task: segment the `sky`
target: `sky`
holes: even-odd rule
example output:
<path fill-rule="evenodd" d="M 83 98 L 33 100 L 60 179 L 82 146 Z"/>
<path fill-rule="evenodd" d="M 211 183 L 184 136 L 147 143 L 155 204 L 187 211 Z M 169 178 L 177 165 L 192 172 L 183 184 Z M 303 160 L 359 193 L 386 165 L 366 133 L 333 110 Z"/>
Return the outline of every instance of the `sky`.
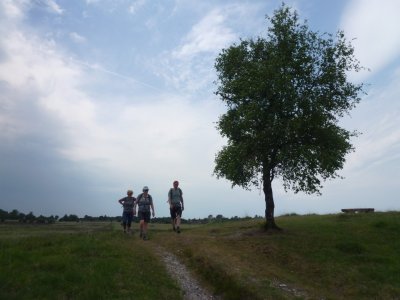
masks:
<path fill-rule="evenodd" d="M 224 1 L 208 0 L 0 0 L 0 208 L 38 215 L 118 216 L 123 212 L 117 201 L 131 188 L 137 196 L 145 185 L 149 186 L 157 217 L 168 216 L 167 194 L 174 180 L 179 180 L 185 203 L 184 218 L 201 218 L 221 214 L 226 217 L 264 215 L 265 205 L 263 192 L 256 188 L 249 191 L 234 187 L 226 179 L 218 179 L 213 175 L 215 154 L 227 143 L 216 130 L 216 121 L 227 109 L 216 94 L 214 62 L 221 50 L 241 40 L 264 36 L 269 25 L 265 17 L 280 7 L 281 2 L 273 0 Z M 297 11 L 301 20 L 306 20 L 312 31 L 334 33 L 341 29 L 354 46 L 356 56 L 367 70 L 348 76 L 353 83 L 366 83 L 360 104 L 340 121 L 340 126 L 363 133 L 351 140 L 356 150 L 347 156 L 344 168 L 338 172 L 344 178 L 326 181 L 321 196 L 285 192 L 279 179 L 273 181 L 276 216 L 289 213 L 306 214 L 323 214 L 338 213 L 343 208 L 372 207 L 379 211 L 399 210 L 400 146 L 400 20 L 400 0 L 349 0 L 345 1 L 296 0 L 284 2 Z"/>

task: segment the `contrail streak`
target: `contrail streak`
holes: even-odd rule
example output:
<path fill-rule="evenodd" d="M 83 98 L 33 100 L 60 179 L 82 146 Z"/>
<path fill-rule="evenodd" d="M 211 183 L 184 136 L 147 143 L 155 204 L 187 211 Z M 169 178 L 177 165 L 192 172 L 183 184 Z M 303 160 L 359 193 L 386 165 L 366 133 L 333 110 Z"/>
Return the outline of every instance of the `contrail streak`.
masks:
<path fill-rule="evenodd" d="M 130 81 L 132 81 L 141 85 L 144 86 L 148 87 L 157 91 L 161 91 L 160 89 L 154 86 L 138 80 L 132 77 L 128 76 L 112 71 L 106 69 L 99 65 L 95 65 L 72 58 L 69 59 L 75 63 L 82 65 L 93 70 L 99 71 L 105 73 Z"/>

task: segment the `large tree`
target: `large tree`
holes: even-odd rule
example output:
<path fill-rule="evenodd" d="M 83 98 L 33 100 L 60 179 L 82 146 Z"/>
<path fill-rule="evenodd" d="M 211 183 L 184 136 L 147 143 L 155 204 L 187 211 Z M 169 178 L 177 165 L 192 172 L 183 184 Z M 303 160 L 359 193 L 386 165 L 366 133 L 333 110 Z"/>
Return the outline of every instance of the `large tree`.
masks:
<path fill-rule="evenodd" d="M 224 177 L 235 185 L 248 189 L 261 184 L 265 195 L 266 208 L 265 213 L 267 228 L 277 228 L 274 218 L 274 201 L 272 187 L 272 182 L 275 177 L 281 177 L 285 190 L 301 191 L 310 194 L 319 193 L 324 180 L 340 177 L 337 171 L 343 167 L 346 154 L 353 150 L 349 139 L 358 132 L 351 132 L 338 126 L 339 118 L 348 113 L 360 100 L 359 95 L 363 90 L 363 84 L 355 84 L 348 81 L 348 74 L 352 71 L 358 72 L 361 68 L 353 52 L 353 47 L 346 39 L 342 30 L 334 34 L 323 34 L 310 30 L 306 21 L 300 23 L 297 12 L 283 4 L 271 17 L 266 17 L 270 22 L 266 37 L 244 40 L 234 44 L 220 53 L 216 60 L 215 66 L 218 76 L 216 93 L 227 106 L 227 112 L 220 117 L 216 125 L 221 135 L 227 138 L 227 144 L 216 156 L 214 173 L 218 178 Z"/>

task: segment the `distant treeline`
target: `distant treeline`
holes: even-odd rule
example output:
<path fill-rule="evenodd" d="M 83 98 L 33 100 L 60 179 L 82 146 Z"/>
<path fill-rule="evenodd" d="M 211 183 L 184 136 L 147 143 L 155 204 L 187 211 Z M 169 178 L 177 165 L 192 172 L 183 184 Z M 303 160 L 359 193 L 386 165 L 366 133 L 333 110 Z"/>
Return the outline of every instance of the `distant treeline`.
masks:
<path fill-rule="evenodd" d="M 15 209 L 9 212 L 4 210 L 0 209 L 0 222 L 11 221 L 17 221 L 21 223 L 26 223 L 49 224 L 57 222 L 79 222 L 83 221 L 88 222 L 100 221 L 109 222 L 121 222 L 122 218 L 121 216 L 114 216 L 114 217 L 105 215 L 96 217 L 85 215 L 82 219 L 76 215 L 72 214 L 68 215 L 66 214 L 60 218 L 58 215 L 44 216 L 42 215 L 36 216 L 31 212 L 27 214 L 20 212 Z M 204 224 L 212 222 L 220 222 L 236 220 L 252 219 L 252 217 L 236 217 L 227 218 L 220 214 L 215 216 L 209 215 L 207 218 L 189 219 L 182 218 L 181 222 L 185 224 Z M 150 219 L 152 223 L 158 223 L 169 224 L 171 221 L 170 217 L 159 217 Z M 135 216 L 133 220 L 134 222 L 138 223 L 139 221 L 138 217 Z M 257 215 L 253 217 L 256 218 L 263 219 L 263 217 Z"/>

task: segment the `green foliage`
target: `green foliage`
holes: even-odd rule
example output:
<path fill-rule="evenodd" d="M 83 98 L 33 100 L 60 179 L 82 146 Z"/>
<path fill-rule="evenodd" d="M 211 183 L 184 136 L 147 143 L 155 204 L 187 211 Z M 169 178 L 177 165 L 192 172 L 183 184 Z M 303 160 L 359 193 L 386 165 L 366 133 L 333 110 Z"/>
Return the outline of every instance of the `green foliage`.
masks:
<path fill-rule="evenodd" d="M 55 223 L 56 221 L 65 222 L 122 222 L 122 216 L 110 217 L 105 215 L 103 216 L 94 217 L 87 215 L 80 219 L 77 215 L 70 214 L 70 215 L 65 214 L 63 217 L 54 216 L 46 217 L 41 215 L 37 217 L 31 212 L 25 215 L 24 213 L 18 212 L 18 210 L 13 210 L 12 212 L 8 212 L 0 209 L 0 222 L 10 221 L 10 220 L 14 221 L 18 220 L 20 223 L 51 224 Z M 209 222 L 214 218 L 210 216 L 206 218 L 190 219 L 182 218 L 181 221 L 182 224 L 205 224 Z M 160 217 L 152 218 L 151 221 L 152 223 L 165 224 L 170 224 L 171 220 L 170 216 L 166 217 Z M 221 215 L 216 216 L 217 221 L 221 222 L 229 220 Z M 139 223 L 139 218 L 134 215 L 132 223 Z M 237 216 L 230 219 L 232 220 L 241 220 Z M 256 219 L 259 216 L 255 216 Z"/>
<path fill-rule="evenodd" d="M 283 179 L 284 187 L 295 192 L 319 193 L 321 186 L 321 180 L 338 177 L 337 171 L 343 167 L 346 154 L 353 150 L 349 140 L 357 132 L 350 132 L 338 126 L 338 119 L 349 112 L 360 100 L 359 95 L 364 85 L 350 83 L 347 79 L 347 73 L 352 70 L 359 71 L 361 67 L 353 54 L 353 47 L 346 40 L 343 32 L 339 31 L 335 36 L 311 31 L 306 23 L 299 22 L 297 13 L 282 5 L 269 20 L 271 24 L 266 38 L 261 37 L 242 41 L 223 50 L 217 58 L 215 65 L 218 77 L 216 94 L 227 104 L 228 111 L 220 117 L 217 127 L 221 134 L 228 139 L 228 143 L 216 156 L 214 173 L 219 177 L 225 177 L 234 184 L 247 189 L 261 181 L 272 181 L 276 175 Z"/>

